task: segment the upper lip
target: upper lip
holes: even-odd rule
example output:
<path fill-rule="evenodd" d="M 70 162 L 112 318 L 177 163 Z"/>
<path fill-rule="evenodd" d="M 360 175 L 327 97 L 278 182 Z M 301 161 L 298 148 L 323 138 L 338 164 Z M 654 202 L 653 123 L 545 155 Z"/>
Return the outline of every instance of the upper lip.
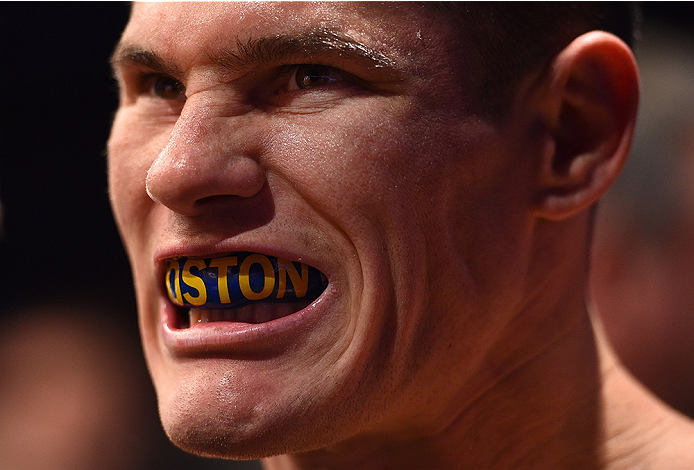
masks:
<path fill-rule="evenodd" d="M 230 247 L 226 249 L 222 247 L 216 247 L 212 249 L 206 249 L 203 247 L 185 246 L 185 248 L 171 247 L 157 250 L 154 255 L 154 262 L 159 266 L 164 266 L 171 260 L 181 258 L 202 258 L 206 259 L 224 256 L 231 254 L 244 252 L 257 253 L 298 262 L 302 262 L 321 270 L 320 266 L 316 266 L 314 260 L 308 260 L 306 255 L 298 253 L 289 252 L 278 247 L 260 246 L 250 247 L 246 245 L 242 247 L 238 246 Z"/>

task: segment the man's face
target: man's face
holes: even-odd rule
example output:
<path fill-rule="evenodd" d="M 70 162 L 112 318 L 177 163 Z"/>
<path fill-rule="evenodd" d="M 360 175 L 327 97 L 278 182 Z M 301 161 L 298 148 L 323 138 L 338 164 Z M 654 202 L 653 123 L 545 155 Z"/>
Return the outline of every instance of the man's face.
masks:
<path fill-rule="evenodd" d="M 519 302 L 527 240 L 526 183 L 533 168 L 509 126 L 494 125 L 465 111 L 474 91 L 472 61 L 444 18 L 420 5 L 273 3 L 265 4 L 157 3 L 136 5 L 114 59 L 122 96 L 109 143 L 110 189 L 113 207 L 133 268 L 145 352 L 158 395 L 163 425 L 176 443 L 195 452 L 246 458 L 309 449 L 368 434 L 410 437 L 412 432 L 433 432 L 481 388 L 478 369 L 501 324 Z M 164 280 L 170 261 L 179 258 L 208 259 L 248 252 L 304 263 L 320 271 L 328 279 L 327 289 L 309 304 L 281 303 L 254 305 L 262 313 L 241 318 L 239 312 L 191 314 L 171 303 Z M 196 323 L 201 318 L 227 320 Z"/>

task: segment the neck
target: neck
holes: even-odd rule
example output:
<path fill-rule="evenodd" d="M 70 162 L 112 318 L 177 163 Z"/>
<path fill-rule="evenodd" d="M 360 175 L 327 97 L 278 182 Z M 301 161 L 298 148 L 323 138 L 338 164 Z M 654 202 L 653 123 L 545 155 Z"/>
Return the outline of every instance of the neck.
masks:
<path fill-rule="evenodd" d="M 596 451 L 600 427 L 599 412 L 599 376 L 595 349 L 575 347 L 566 361 L 558 361 L 556 349 L 560 347 L 558 343 L 526 362 L 496 378 L 495 383 L 457 412 L 456 418 L 443 428 L 411 440 L 395 442 L 373 436 L 368 436 L 322 450 L 299 455 L 287 455 L 269 459 L 264 463 L 267 470 L 308 469 L 408 469 L 431 468 L 444 469 L 467 468 L 597 468 L 598 457 Z M 588 325 L 577 325 L 573 333 L 586 337 Z M 554 379 L 548 380 L 539 373 L 540 369 L 553 370 Z M 564 465 L 571 461 L 575 465 Z"/>
<path fill-rule="evenodd" d="M 531 354 L 522 354 L 520 348 L 507 356 L 490 355 L 480 369 L 478 384 L 471 384 L 450 414 L 456 417 L 440 428 L 407 440 L 395 441 L 390 437 L 366 436 L 325 449 L 298 455 L 285 455 L 266 460 L 265 467 L 269 470 L 308 469 L 409 469 L 431 468 L 444 469 L 469 468 L 503 469 L 580 468 L 598 468 L 600 457 L 597 451 L 601 437 L 600 406 L 600 374 L 599 355 L 590 322 L 585 314 L 570 326 L 562 331 L 557 330 Z M 520 344 L 517 338 L 520 332 L 531 325 L 513 324 L 498 341 L 499 347 Z"/>
<path fill-rule="evenodd" d="M 632 379 L 614 359 L 609 349 L 594 332 L 589 321 L 576 324 L 568 333 L 575 341 L 570 349 L 560 341 L 502 378 L 459 412 L 455 419 L 438 432 L 399 442 L 374 436 L 366 436 L 324 449 L 297 455 L 284 455 L 267 459 L 263 463 L 266 470 L 315 469 L 480 469 L 534 469 L 578 468 L 585 469 L 691 468 L 691 456 L 686 460 L 694 441 L 694 427 L 687 419 L 666 408 Z M 676 462 L 681 466 L 670 467 L 665 462 Z"/>
<path fill-rule="evenodd" d="M 663 442 L 679 442 L 679 450 L 694 446 L 694 430 L 688 421 L 665 407 L 635 382 L 614 357 L 607 343 L 587 312 L 584 289 L 586 284 L 585 263 L 577 249 L 576 259 L 569 259 L 566 266 L 583 266 L 549 272 L 540 285 L 497 338 L 471 381 L 461 385 L 460 396 L 451 399 L 450 420 L 433 429 L 399 440 L 391 436 L 366 435 L 323 449 L 300 454 L 279 456 L 264 460 L 266 470 L 343 469 L 528 469 L 538 470 L 562 468 L 605 469 L 639 468 L 646 457 L 652 461 L 660 456 L 660 468 L 668 467 L 663 463 L 678 455 L 677 445 L 662 446 Z M 544 259 L 552 259 L 552 253 L 546 253 Z"/>

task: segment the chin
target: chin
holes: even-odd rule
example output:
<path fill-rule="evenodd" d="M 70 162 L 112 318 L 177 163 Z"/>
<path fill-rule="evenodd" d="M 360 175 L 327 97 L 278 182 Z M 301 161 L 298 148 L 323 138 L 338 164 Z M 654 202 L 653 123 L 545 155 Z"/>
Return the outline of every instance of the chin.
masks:
<path fill-rule="evenodd" d="M 259 459 L 282 454 L 309 451 L 332 443 L 325 440 L 326 436 L 337 437 L 340 407 L 331 407 L 331 416 L 320 416 L 310 398 L 316 393 L 306 393 L 296 396 L 285 395 L 277 384 L 270 385 L 255 373 L 255 381 L 239 379 L 239 373 L 231 373 L 228 369 L 220 373 L 195 371 L 183 380 L 177 380 L 172 388 L 163 392 L 158 389 L 159 409 L 164 430 L 171 441 L 182 450 L 199 456 L 239 460 Z"/>
<path fill-rule="evenodd" d="M 289 444 L 282 442 L 282 436 L 291 426 L 285 428 L 276 421 L 283 421 L 277 416 L 273 417 L 262 411 L 265 407 L 260 403 L 248 404 L 249 400 L 242 399 L 233 400 L 232 393 L 227 390 L 222 393 L 213 390 L 201 391 L 181 390 L 179 389 L 160 399 L 159 408 L 162 424 L 167 435 L 174 444 L 185 451 L 200 456 L 240 460 L 261 458 L 285 452 Z"/>

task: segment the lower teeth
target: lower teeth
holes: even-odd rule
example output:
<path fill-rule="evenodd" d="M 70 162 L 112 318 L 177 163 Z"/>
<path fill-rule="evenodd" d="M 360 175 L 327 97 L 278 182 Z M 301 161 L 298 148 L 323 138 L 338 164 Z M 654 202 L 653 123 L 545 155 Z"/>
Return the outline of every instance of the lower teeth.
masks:
<path fill-rule="evenodd" d="M 189 326 L 201 323 L 207 323 L 225 321 L 230 322 L 253 323 L 264 323 L 289 315 L 302 309 L 311 303 L 307 301 L 300 302 L 280 303 L 256 303 L 233 309 L 189 309 L 188 314 Z"/>

